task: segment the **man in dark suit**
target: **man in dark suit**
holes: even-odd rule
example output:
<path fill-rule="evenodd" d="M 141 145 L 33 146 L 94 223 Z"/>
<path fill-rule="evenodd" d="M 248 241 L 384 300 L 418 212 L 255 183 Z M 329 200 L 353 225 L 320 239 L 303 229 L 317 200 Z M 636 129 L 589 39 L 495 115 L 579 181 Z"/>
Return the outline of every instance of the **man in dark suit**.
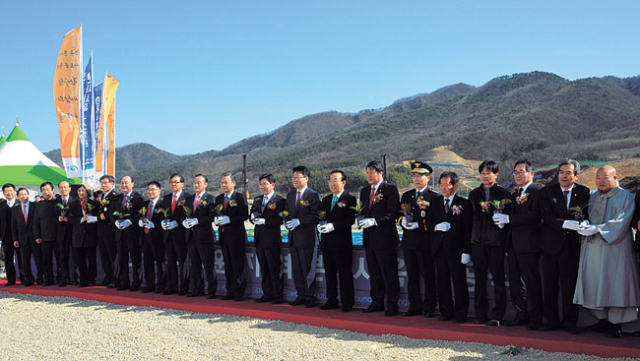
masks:
<path fill-rule="evenodd" d="M 152 181 L 147 184 L 147 195 L 149 200 L 143 204 L 143 217 L 137 222 L 142 231 L 143 254 L 144 266 L 145 286 L 142 290 L 142 293 L 154 292 L 163 294 L 166 280 L 164 272 L 165 249 L 164 234 L 160 225 L 164 218 L 163 210 L 160 203 L 161 185 L 156 181 Z"/>
<path fill-rule="evenodd" d="M 58 219 L 57 226 L 57 237 L 56 235 L 58 251 L 60 256 L 58 265 L 57 265 L 60 281 L 58 285 L 62 288 L 73 281 L 72 276 L 76 271 L 70 271 L 69 259 L 71 250 L 72 226 L 69 222 L 68 216 L 69 208 L 69 203 L 77 198 L 70 196 L 71 188 L 69 182 L 61 181 L 58 185 L 60 196 L 56 198 L 58 203 L 56 203 Z"/>
<path fill-rule="evenodd" d="M 110 175 L 102 175 L 99 180 L 101 189 L 103 193 L 100 203 L 100 209 L 97 226 L 98 242 L 100 253 L 100 258 L 105 277 L 99 284 L 101 286 L 106 286 L 113 289 L 119 285 L 119 280 L 115 275 L 114 268 L 116 260 L 117 252 L 115 237 L 115 227 L 112 222 L 113 217 L 111 216 L 114 210 L 116 200 L 118 196 L 115 189 L 115 178 Z"/>
<path fill-rule="evenodd" d="M 202 275 L 202 268 L 204 264 L 205 276 L 207 282 L 207 298 L 212 299 L 216 297 L 217 285 L 214 262 L 215 258 L 214 247 L 215 235 L 213 231 L 212 224 L 215 214 L 214 206 L 215 200 L 213 196 L 205 191 L 209 182 L 204 175 L 200 174 L 195 176 L 193 184 L 196 194 L 190 196 L 186 198 L 185 207 L 185 218 L 182 223 L 187 230 L 186 234 L 189 255 L 191 266 L 191 289 L 186 297 L 196 297 L 205 295 L 205 287 Z"/>
<path fill-rule="evenodd" d="M 362 213 L 362 218 L 357 221 L 358 228 L 363 228 L 363 243 L 365 250 L 367 265 L 370 276 L 370 293 L 372 301 L 371 305 L 362 312 L 366 313 L 385 311 L 385 295 L 386 297 L 386 307 L 385 316 L 393 316 L 398 315 L 399 284 L 396 248 L 399 242 L 399 238 L 396 226 L 396 222 L 399 205 L 399 196 L 397 187 L 383 180 L 383 167 L 376 161 L 370 161 L 365 168 L 367 181 L 370 185 L 363 188 L 360 193 L 360 200 L 363 204 Z"/>
<path fill-rule="evenodd" d="M 276 194 L 274 190 L 275 186 L 275 177 L 271 174 L 262 174 L 259 179 L 259 185 L 262 195 L 256 198 L 253 203 L 251 210 L 251 221 L 255 224 L 254 233 L 254 243 L 261 272 L 262 282 L 262 289 L 263 295 L 255 301 L 259 303 L 270 302 L 278 304 L 283 302 L 283 285 L 281 265 L 281 252 L 282 242 L 280 228 L 283 223 L 283 220 L 280 214 L 285 209 L 285 199 Z"/>
<path fill-rule="evenodd" d="M 573 296 L 575 291 L 579 268 L 580 244 L 578 232 L 579 223 L 588 218 L 587 211 L 591 191 L 586 187 L 576 183 L 580 172 L 580 164 L 574 160 L 566 160 L 558 166 L 558 183 L 543 188 L 540 193 L 540 209 L 543 222 L 541 230 L 540 245 L 542 252 L 542 267 L 544 282 L 544 311 L 547 321 L 542 330 L 554 330 L 562 327 L 570 333 L 576 333 L 576 324 L 578 320 L 579 306 L 573 303 Z M 562 320 L 559 315 L 558 305 L 559 283 L 562 293 Z"/>
<path fill-rule="evenodd" d="M 290 218 L 284 225 L 289 232 L 289 244 L 294 282 L 297 292 L 297 298 L 289 304 L 298 305 L 306 304 L 306 307 L 314 307 L 316 303 L 315 289 L 316 283 L 315 279 L 318 237 L 316 232 L 317 212 L 320 202 L 320 196 L 318 192 L 307 187 L 310 171 L 306 166 L 298 166 L 293 168 L 292 183 L 295 189 L 287 194 L 285 209 Z"/>
<path fill-rule="evenodd" d="M 54 198 L 53 188 L 53 184 L 49 182 L 43 182 L 40 187 L 43 199 L 35 204 L 35 215 L 33 225 L 33 230 L 36 240 L 40 241 L 42 253 L 42 266 L 43 268 L 41 274 L 44 287 L 54 284 L 53 261 L 54 254 L 56 257 L 56 262 L 60 263 L 60 256 L 56 241 L 57 235 L 57 229 L 58 211 L 56 205 L 60 201 Z"/>
<path fill-rule="evenodd" d="M 509 227 L 500 227 L 494 223 L 493 218 L 494 213 L 502 213 L 509 214 L 511 210 L 511 194 L 505 189 L 496 183 L 499 173 L 499 165 L 493 160 L 484 160 L 478 168 L 480 179 L 482 184 L 469 193 L 469 200 L 473 209 L 473 226 L 471 238 L 472 256 L 475 278 L 475 295 L 474 300 L 476 319 L 477 323 L 492 326 L 500 326 L 507 307 L 507 302 L 505 278 L 505 250 Z M 494 307 L 490 311 L 487 293 L 488 272 L 490 271 L 493 284 L 494 298 Z"/>
<path fill-rule="evenodd" d="M 539 206 L 539 193 L 541 189 L 538 185 L 533 184 L 534 171 L 530 162 L 525 159 L 516 161 L 513 172 L 515 181 L 518 188 L 511 196 L 513 208 L 511 214 L 497 214 L 492 218 L 496 224 L 501 225 L 510 224 L 510 229 L 507 246 L 509 269 L 509 277 L 510 291 L 512 302 L 518 313 L 514 321 L 529 319 L 528 330 L 538 330 L 542 324 L 543 311 L 542 288 L 540 270 L 540 257 L 541 253 L 538 243 L 541 220 Z M 521 283 L 521 277 L 526 287 L 526 296 Z"/>
<path fill-rule="evenodd" d="M 35 202 L 30 202 L 28 189 L 21 188 L 17 191 L 19 203 L 12 208 L 12 232 L 14 243 L 14 247 L 20 248 L 25 278 L 23 284 L 25 286 L 30 286 L 34 284 L 35 279 L 32 272 L 31 265 L 31 258 L 33 254 L 38 273 L 42 272 L 41 259 L 41 251 L 40 244 L 36 242 L 36 239 L 33 233 L 33 224 L 35 213 Z"/>
<path fill-rule="evenodd" d="M 231 173 L 224 173 L 221 178 L 221 190 L 223 193 L 218 196 L 215 201 L 216 207 L 221 208 L 220 213 L 214 218 L 214 222 L 218 227 L 218 233 L 223 255 L 225 267 L 226 289 L 226 294 L 221 298 L 224 300 L 231 300 L 242 301 L 246 286 L 246 281 L 244 277 L 244 273 L 246 253 L 245 246 L 247 238 L 244 222 L 249 218 L 248 213 L 248 208 L 245 196 L 235 190 L 236 181 Z"/>
<path fill-rule="evenodd" d="M 401 207 L 399 222 L 403 229 L 402 244 L 408 279 L 408 296 L 410 304 L 408 311 L 402 315 L 409 316 L 423 314 L 427 317 L 433 317 L 437 303 L 436 292 L 436 280 L 435 265 L 431 249 L 432 237 L 433 233 L 426 225 L 427 213 L 432 201 L 439 195 L 428 188 L 428 183 L 431 177 L 432 169 L 428 164 L 417 161 L 411 164 L 413 184 L 415 188 L 404 193 L 400 201 Z M 420 276 L 422 276 L 424 283 L 425 296 L 423 301 L 421 295 Z"/>
<path fill-rule="evenodd" d="M 319 308 L 326 310 L 338 308 L 338 278 L 340 287 L 341 310 L 348 313 L 353 309 L 354 301 L 354 287 L 352 267 L 353 249 L 352 232 L 351 228 L 355 219 L 355 208 L 357 201 L 355 197 L 344 191 L 347 179 L 346 174 L 340 170 L 335 170 L 330 173 L 329 184 L 332 194 L 323 198 L 318 212 L 323 218 L 318 226 L 318 230 L 321 235 L 320 251 L 322 251 L 327 289 L 327 302 Z"/>
<path fill-rule="evenodd" d="M 434 257 L 436 263 L 438 292 L 438 302 L 441 315 L 438 320 L 444 321 L 452 319 L 457 323 L 465 322 L 468 313 L 469 303 L 469 296 L 466 275 L 466 264 L 470 261 L 471 243 L 470 245 L 473 217 L 473 210 L 470 202 L 456 195 L 459 179 L 455 172 L 442 172 L 439 180 L 441 195 L 434 200 L 429 213 L 428 227 L 434 231 L 433 239 L 431 244 Z M 455 303 L 451 290 L 452 282 L 455 295 Z"/>
<path fill-rule="evenodd" d="M 24 282 L 24 278 L 21 258 L 19 248 L 14 247 L 12 227 L 12 209 L 16 204 L 20 203 L 16 198 L 15 185 L 8 183 L 3 185 L 2 190 L 6 200 L 0 201 L 0 238 L 4 255 L 6 276 L 7 282 L 4 286 L 11 286 L 16 284 L 16 274 L 15 259 L 17 258 L 18 267 L 20 275 L 21 282 Z"/>
<path fill-rule="evenodd" d="M 185 229 L 180 222 L 185 218 L 183 206 L 188 195 L 182 191 L 184 184 L 184 178 L 179 174 L 172 174 L 170 177 L 170 183 L 171 193 L 166 195 L 163 199 L 162 203 L 162 207 L 168 214 L 168 218 L 161 224 L 164 231 L 164 235 L 166 259 L 167 264 L 166 271 L 166 282 L 164 294 L 166 295 L 178 293 L 185 296 L 189 290 L 189 273 L 187 258 L 187 245 L 185 237 Z"/>
<path fill-rule="evenodd" d="M 119 262 L 117 276 L 119 280 L 119 284 L 116 290 L 127 290 L 136 291 L 140 290 L 141 282 L 140 275 L 141 259 L 140 229 L 138 222 L 141 217 L 140 210 L 142 209 L 144 201 L 141 195 L 137 192 L 133 191 L 134 185 L 134 181 L 132 177 L 127 175 L 122 177 L 120 181 L 120 188 L 122 192 L 112 203 L 111 221 L 114 225 L 116 229 L 115 234 L 116 238 L 117 258 Z M 129 259 L 131 260 L 132 268 L 132 280 L 129 279 Z"/>

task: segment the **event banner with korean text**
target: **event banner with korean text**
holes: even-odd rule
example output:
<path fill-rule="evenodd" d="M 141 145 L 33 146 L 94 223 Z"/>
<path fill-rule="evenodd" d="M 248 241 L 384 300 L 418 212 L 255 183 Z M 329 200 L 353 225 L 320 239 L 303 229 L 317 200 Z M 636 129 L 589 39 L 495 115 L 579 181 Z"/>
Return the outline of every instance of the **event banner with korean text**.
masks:
<path fill-rule="evenodd" d="M 108 147 L 106 159 L 106 173 L 115 176 L 115 117 L 116 97 L 116 93 L 119 83 L 117 80 L 107 73 L 103 85 L 104 100 L 103 107 L 104 105 L 103 115 L 105 118 L 108 137 Z"/>
<path fill-rule="evenodd" d="M 82 90 L 82 30 L 80 26 L 67 33 L 64 37 L 60 50 L 53 83 L 54 101 L 56 109 L 56 116 L 59 127 L 61 154 L 65 170 L 68 177 L 82 177 L 82 168 L 80 156 L 79 142 Z"/>
<path fill-rule="evenodd" d="M 103 82 L 94 87 L 94 125 L 97 133 L 96 142 L 95 165 L 95 175 L 98 179 L 105 174 L 104 169 L 104 164 L 105 160 L 104 153 L 104 132 L 105 132 L 103 112 Z"/>

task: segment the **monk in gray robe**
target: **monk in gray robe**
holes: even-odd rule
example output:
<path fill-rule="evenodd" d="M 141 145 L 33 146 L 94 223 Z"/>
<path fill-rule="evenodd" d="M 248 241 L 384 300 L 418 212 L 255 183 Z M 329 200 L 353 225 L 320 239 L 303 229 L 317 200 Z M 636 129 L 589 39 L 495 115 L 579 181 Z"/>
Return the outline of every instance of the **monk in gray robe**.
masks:
<path fill-rule="evenodd" d="M 599 321 L 599 327 L 602 331 L 607 330 L 611 337 L 621 337 L 620 323 L 637 322 L 640 303 L 640 288 L 638 276 L 637 263 L 632 247 L 633 242 L 631 224 L 635 206 L 633 195 L 619 187 L 615 169 L 609 165 L 599 168 L 596 177 L 597 190 L 591 192 L 589 203 L 589 224 L 583 223 L 579 228 L 578 233 L 583 236 L 581 249 L 578 278 L 573 302 L 587 308 Z"/>

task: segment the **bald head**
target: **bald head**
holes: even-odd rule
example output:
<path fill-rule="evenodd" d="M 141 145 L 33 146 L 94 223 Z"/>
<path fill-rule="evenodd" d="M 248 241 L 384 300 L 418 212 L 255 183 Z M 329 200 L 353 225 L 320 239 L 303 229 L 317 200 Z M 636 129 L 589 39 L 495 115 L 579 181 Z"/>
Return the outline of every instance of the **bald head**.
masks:
<path fill-rule="evenodd" d="M 606 165 L 599 168 L 597 172 L 596 179 L 596 185 L 599 190 L 604 193 L 608 192 L 614 187 L 615 187 L 618 179 L 615 168 L 608 165 Z"/>

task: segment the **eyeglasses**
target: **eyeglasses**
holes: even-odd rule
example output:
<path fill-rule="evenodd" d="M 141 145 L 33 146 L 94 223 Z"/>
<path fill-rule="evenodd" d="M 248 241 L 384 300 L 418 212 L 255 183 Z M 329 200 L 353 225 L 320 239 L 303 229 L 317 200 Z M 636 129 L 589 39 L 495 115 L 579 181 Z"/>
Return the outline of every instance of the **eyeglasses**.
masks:
<path fill-rule="evenodd" d="M 530 172 L 525 170 L 521 170 L 519 171 L 514 171 L 513 174 L 515 176 L 521 176 L 527 173 L 528 173 Z"/>
<path fill-rule="evenodd" d="M 182 181 L 171 181 L 170 184 L 177 184 L 184 183 Z"/>
<path fill-rule="evenodd" d="M 293 180 L 298 179 L 303 179 L 307 177 L 302 176 L 293 176 L 292 178 Z"/>

